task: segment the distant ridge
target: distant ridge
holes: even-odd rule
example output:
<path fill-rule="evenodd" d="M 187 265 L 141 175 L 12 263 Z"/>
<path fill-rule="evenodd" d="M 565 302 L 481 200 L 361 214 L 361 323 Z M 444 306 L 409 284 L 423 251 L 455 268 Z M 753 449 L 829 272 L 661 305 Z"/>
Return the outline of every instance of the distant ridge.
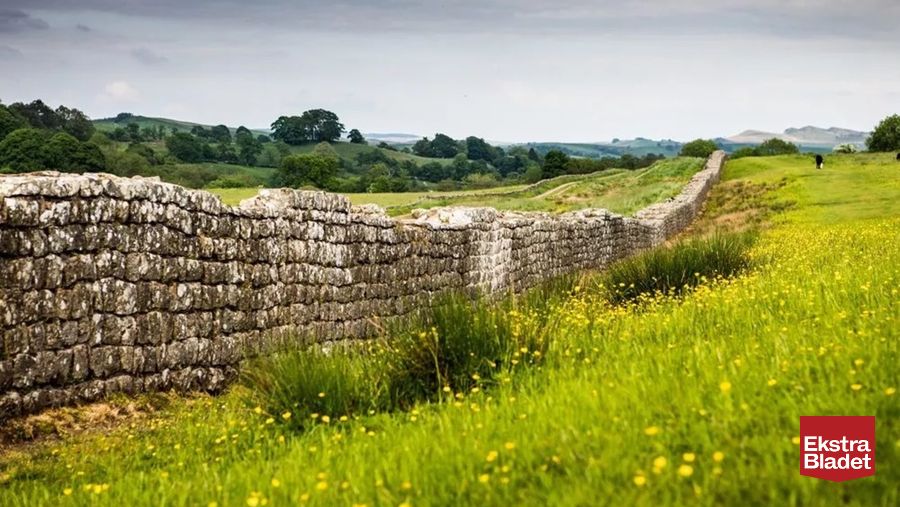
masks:
<path fill-rule="evenodd" d="M 738 134 L 722 138 L 733 143 L 748 144 L 758 144 L 768 139 L 777 138 L 800 145 L 809 146 L 836 146 L 842 144 L 848 144 L 863 145 L 869 133 L 850 129 L 836 127 L 822 128 L 808 125 L 803 127 L 786 129 L 781 133 L 776 133 L 757 130 L 746 130 Z"/>

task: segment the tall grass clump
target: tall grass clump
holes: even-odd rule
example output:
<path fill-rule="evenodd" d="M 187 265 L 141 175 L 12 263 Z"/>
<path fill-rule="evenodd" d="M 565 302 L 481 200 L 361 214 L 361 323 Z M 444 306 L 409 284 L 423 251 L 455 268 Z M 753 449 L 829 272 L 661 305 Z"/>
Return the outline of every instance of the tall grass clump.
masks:
<path fill-rule="evenodd" d="M 299 349 L 283 349 L 264 357 L 254 359 L 242 368 L 241 383 L 248 388 L 245 397 L 249 404 L 292 426 L 302 429 L 318 421 L 328 422 L 332 418 L 348 417 L 369 412 L 390 410 L 394 403 L 383 352 L 376 343 L 351 350 L 326 350 L 318 346 Z"/>
<path fill-rule="evenodd" d="M 717 234 L 706 237 L 689 239 L 667 247 L 660 247 L 617 262 L 601 278 L 605 295 L 610 302 L 616 304 L 634 301 L 645 295 L 678 295 L 706 280 L 731 277 L 750 267 L 749 251 L 755 239 L 755 233 L 744 232 L 733 234 Z"/>
<path fill-rule="evenodd" d="M 542 361 L 549 344 L 549 336 L 558 314 L 556 310 L 571 293 L 575 284 L 575 277 L 564 277 L 543 284 L 520 294 L 508 294 L 498 299 L 454 293 L 437 300 L 435 306 L 414 319 L 386 331 L 386 335 L 345 349 L 324 350 L 319 346 L 297 349 L 286 348 L 272 354 L 254 359 L 242 368 L 242 384 L 247 388 L 246 401 L 255 407 L 302 430 L 317 421 L 329 422 L 339 417 L 407 409 L 419 401 L 442 399 L 448 393 L 469 391 L 475 388 L 489 387 L 508 377 L 516 368 Z"/>

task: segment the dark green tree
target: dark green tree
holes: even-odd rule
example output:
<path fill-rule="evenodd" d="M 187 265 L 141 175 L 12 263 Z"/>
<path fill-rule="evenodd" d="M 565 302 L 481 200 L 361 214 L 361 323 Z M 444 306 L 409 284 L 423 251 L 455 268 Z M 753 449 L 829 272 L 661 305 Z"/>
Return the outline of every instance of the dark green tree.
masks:
<path fill-rule="evenodd" d="M 16 102 L 8 106 L 10 111 L 26 120 L 31 127 L 48 130 L 58 130 L 62 127 L 63 123 L 55 111 L 40 100 L 35 100 L 28 104 Z"/>
<path fill-rule="evenodd" d="M 412 152 L 417 155 L 424 157 L 433 157 L 432 145 L 430 141 L 427 137 L 423 137 L 422 139 L 417 141 L 412 147 Z"/>
<path fill-rule="evenodd" d="M 890 151 L 900 151 L 900 115 L 894 114 L 883 119 L 875 128 L 867 139 L 866 144 L 869 151 L 879 152 Z"/>
<path fill-rule="evenodd" d="M 232 138 L 231 133 L 227 126 L 223 125 L 216 125 L 210 129 L 209 135 L 211 140 L 214 142 L 227 144 L 232 142 Z"/>
<path fill-rule="evenodd" d="M 431 142 L 431 156 L 439 158 L 454 158 L 460 151 L 458 144 L 453 138 L 441 133 L 436 133 L 434 138 Z"/>
<path fill-rule="evenodd" d="M 41 148 L 40 157 L 45 168 L 66 172 L 98 172 L 105 170 L 105 160 L 99 148 L 93 144 L 80 142 L 76 137 L 64 132 L 60 132 L 53 135 Z"/>
<path fill-rule="evenodd" d="M 366 141 L 364 137 L 358 129 L 351 129 L 349 132 L 347 137 L 350 143 L 357 144 L 366 144 Z"/>
<path fill-rule="evenodd" d="M 331 157 L 311 153 L 307 154 L 291 155 L 283 158 L 277 173 L 278 182 L 282 185 L 295 188 L 310 184 L 320 188 L 326 188 L 330 181 L 337 173 L 340 164 L 338 159 Z"/>
<path fill-rule="evenodd" d="M 55 112 L 61 123 L 62 130 L 78 139 L 80 141 L 88 141 L 95 131 L 93 124 L 87 116 L 79 110 L 74 108 L 68 108 L 62 105 L 57 108 Z"/>
<path fill-rule="evenodd" d="M 683 145 L 680 154 L 682 156 L 707 158 L 709 156 L 719 148 L 713 140 L 697 139 Z"/>
<path fill-rule="evenodd" d="M 15 172 L 30 172 L 46 168 L 42 156 L 42 148 L 45 142 L 45 132 L 32 128 L 22 128 L 9 133 L 0 143 L 0 167 L 8 167 Z"/>
<path fill-rule="evenodd" d="M 9 111 L 6 106 L 0 104 L 0 141 L 7 135 L 15 130 L 27 127 L 27 123 L 21 118 Z"/>
<path fill-rule="evenodd" d="M 548 151 L 544 158 L 543 177 L 550 178 L 565 174 L 569 160 L 569 156 L 560 150 L 553 149 L 553 150 Z"/>
<path fill-rule="evenodd" d="M 128 140 L 134 142 L 141 142 L 142 140 L 140 132 L 140 128 L 139 124 L 135 123 L 130 123 L 125 126 L 125 131 L 128 137 Z"/>
<path fill-rule="evenodd" d="M 799 148 L 792 143 L 776 138 L 772 138 L 765 141 L 753 150 L 755 155 L 760 156 L 768 156 L 786 154 L 794 154 L 799 153 Z"/>
<path fill-rule="evenodd" d="M 201 162 L 204 158 L 204 144 L 195 137 L 188 133 L 178 132 L 167 138 L 165 142 L 168 152 L 182 162 L 191 163 Z"/>
<path fill-rule="evenodd" d="M 467 155 L 470 160 L 474 160 L 493 161 L 495 153 L 493 148 L 481 138 L 471 136 L 466 138 L 466 149 Z"/>
<path fill-rule="evenodd" d="M 239 128 L 235 138 L 235 143 L 238 148 L 238 155 L 239 161 L 243 164 L 252 166 L 257 164 L 257 158 L 261 153 L 263 149 L 263 145 L 248 131 L 242 133 Z"/>
<path fill-rule="evenodd" d="M 273 138 L 283 141 L 288 144 L 298 145 L 308 142 L 336 142 L 344 131 L 344 127 L 335 113 L 322 109 L 307 110 L 300 116 L 280 116 L 271 126 L 273 133 Z"/>

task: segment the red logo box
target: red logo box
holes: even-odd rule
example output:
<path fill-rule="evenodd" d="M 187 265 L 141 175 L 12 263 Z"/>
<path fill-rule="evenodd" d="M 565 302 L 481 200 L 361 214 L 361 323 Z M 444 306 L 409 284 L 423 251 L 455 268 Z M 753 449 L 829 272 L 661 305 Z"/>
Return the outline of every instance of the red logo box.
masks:
<path fill-rule="evenodd" d="M 801 475 L 839 482 L 875 475 L 875 416 L 800 416 L 800 471 Z"/>

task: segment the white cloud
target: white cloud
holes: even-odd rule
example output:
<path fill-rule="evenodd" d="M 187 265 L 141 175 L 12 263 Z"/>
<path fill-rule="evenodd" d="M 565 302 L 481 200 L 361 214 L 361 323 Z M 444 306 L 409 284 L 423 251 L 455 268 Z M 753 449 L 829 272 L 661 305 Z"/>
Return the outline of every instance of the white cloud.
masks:
<path fill-rule="evenodd" d="M 130 102 L 137 101 L 140 97 L 140 92 L 132 86 L 127 81 L 114 81 L 107 84 L 104 89 L 103 97 L 114 102 Z"/>

